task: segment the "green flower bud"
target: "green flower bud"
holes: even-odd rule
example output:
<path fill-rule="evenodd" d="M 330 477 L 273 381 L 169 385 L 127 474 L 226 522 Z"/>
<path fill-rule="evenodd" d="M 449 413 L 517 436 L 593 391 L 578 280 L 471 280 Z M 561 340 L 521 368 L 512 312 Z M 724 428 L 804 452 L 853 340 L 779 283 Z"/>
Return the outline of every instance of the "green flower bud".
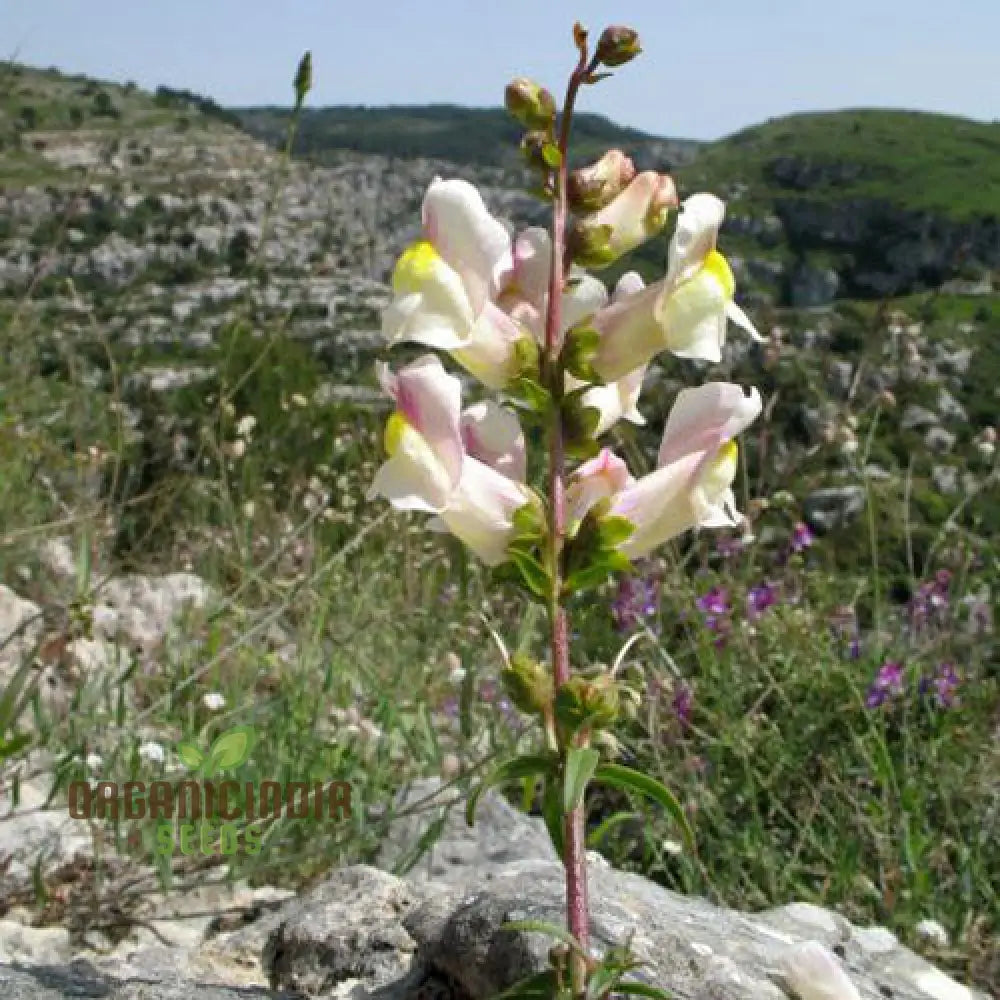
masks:
<path fill-rule="evenodd" d="M 517 653 L 511 658 L 510 665 L 503 670 L 500 676 L 503 686 L 514 705 L 527 714 L 538 715 L 551 710 L 553 698 L 553 684 L 550 672 L 539 662 L 523 654 Z"/>
<path fill-rule="evenodd" d="M 582 219 L 575 222 L 567 236 L 567 245 L 573 261 L 583 267 L 598 269 L 605 267 L 614 262 L 619 255 L 612 243 L 614 228 L 608 224 L 597 224 Z"/>
<path fill-rule="evenodd" d="M 616 67 L 628 62 L 641 52 L 638 34 L 634 29 L 620 25 L 614 25 L 606 28 L 602 33 L 598 42 L 596 53 L 598 60 L 603 64 L 610 67 Z"/>
<path fill-rule="evenodd" d="M 576 213 L 587 213 L 597 211 L 607 205 L 624 190 L 636 175 L 636 169 L 632 160 L 619 150 L 613 149 L 604 154 L 601 159 L 592 164 L 572 171 L 569 176 L 567 190 L 570 208 Z"/>
<path fill-rule="evenodd" d="M 505 91 L 505 107 L 514 117 L 529 130 L 549 130 L 555 118 L 556 110 L 554 98 L 549 91 L 528 78 L 518 77 L 508 84 Z"/>
<path fill-rule="evenodd" d="M 298 66 L 294 82 L 294 87 L 296 98 L 296 105 L 300 106 L 308 93 L 312 87 L 312 67 L 311 52 L 307 51 L 302 57 Z"/>
<path fill-rule="evenodd" d="M 611 728 L 617 719 L 619 707 L 618 685 L 610 675 L 604 674 L 590 680 L 576 674 L 558 689 L 555 699 L 555 713 L 558 724 L 571 731 L 575 731 L 585 726 L 598 730 Z"/>

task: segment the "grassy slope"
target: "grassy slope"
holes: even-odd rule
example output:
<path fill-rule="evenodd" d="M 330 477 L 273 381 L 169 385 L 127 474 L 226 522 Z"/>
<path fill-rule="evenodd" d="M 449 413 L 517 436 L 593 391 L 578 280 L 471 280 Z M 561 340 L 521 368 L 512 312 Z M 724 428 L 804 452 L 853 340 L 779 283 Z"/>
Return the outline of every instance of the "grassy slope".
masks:
<path fill-rule="evenodd" d="M 769 167 L 779 157 L 793 157 L 810 166 L 833 168 L 827 181 L 809 185 L 808 197 L 836 199 L 871 198 L 884 199 L 905 208 L 928 210 L 955 218 L 982 215 L 1000 215 L 1000 124 L 986 124 L 952 116 L 906 111 L 850 110 L 837 112 L 793 115 L 752 127 L 706 147 L 695 163 L 680 172 L 686 190 L 726 188 L 738 180 L 750 187 L 745 202 L 748 206 L 762 206 L 777 197 L 797 193 L 775 179 Z M 836 176 L 839 164 L 857 165 L 856 177 Z"/>
<path fill-rule="evenodd" d="M 340 150 L 408 156 L 436 157 L 473 164 L 517 164 L 516 149 L 522 130 L 503 109 L 474 109 L 450 105 L 370 107 L 333 107 L 309 110 L 303 116 L 296 145 L 301 153 L 320 159 Z M 648 159 L 681 162 L 702 145 L 693 141 L 661 139 L 636 129 L 619 126 L 601 115 L 581 114 L 575 119 L 574 144 L 580 158 L 601 153 L 610 146 L 620 146 Z M 274 143 L 285 135 L 289 111 L 278 108 L 248 108 L 236 110 L 249 132 Z"/>

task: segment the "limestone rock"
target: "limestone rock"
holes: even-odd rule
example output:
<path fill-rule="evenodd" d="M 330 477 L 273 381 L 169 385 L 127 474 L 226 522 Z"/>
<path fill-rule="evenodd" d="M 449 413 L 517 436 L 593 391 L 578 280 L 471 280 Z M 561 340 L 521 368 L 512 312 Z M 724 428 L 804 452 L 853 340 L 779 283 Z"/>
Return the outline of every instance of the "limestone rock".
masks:
<path fill-rule="evenodd" d="M 806 521 L 816 530 L 827 532 L 848 525 L 864 511 L 867 495 L 862 487 L 854 485 L 816 490 L 807 496 L 803 505 L 803 510 Z"/>

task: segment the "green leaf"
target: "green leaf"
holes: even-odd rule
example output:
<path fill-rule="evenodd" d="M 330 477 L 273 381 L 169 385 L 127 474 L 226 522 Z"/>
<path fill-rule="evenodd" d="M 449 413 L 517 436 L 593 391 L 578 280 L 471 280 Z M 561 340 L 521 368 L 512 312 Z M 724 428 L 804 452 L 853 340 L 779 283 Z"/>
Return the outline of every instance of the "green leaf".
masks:
<path fill-rule="evenodd" d="M 577 938 L 564 927 L 547 921 L 527 919 L 529 920 L 512 921 L 501 924 L 501 929 L 509 931 L 536 932 L 552 937 L 565 944 L 574 951 L 581 954 L 586 954 Z"/>
<path fill-rule="evenodd" d="M 650 998 L 650 1000 L 671 1000 L 671 994 L 659 988 L 637 981 L 629 981 L 621 981 L 616 985 L 615 992 L 623 994 Z"/>
<path fill-rule="evenodd" d="M 554 969 L 548 969 L 520 981 L 498 995 L 493 1000 L 552 1000 L 558 993 L 558 980 Z"/>
<path fill-rule="evenodd" d="M 531 410 L 539 414 L 546 414 L 551 407 L 551 394 L 538 382 L 530 378 L 521 376 L 510 381 L 507 391 L 512 395 L 516 396 Z"/>
<path fill-rule="evenodd" d="M 638 813 L 626 811 L 619 811 L 604 819 L 587 837 L 587 849 L 597 849 L 608 834 L 616 827 L 627 821 L 640 818 Z"/>
<path fill-rule="evenodd" d="M 195 770 L 200 768 L 205 759 L 202 750 L 192 742 L 183 742 L 177 745 L 177 752 L 178 756 L 184 765 L 190 769 Z"/>
<path fill-rule="evenodd" d="M 213 742 L 209 755 L 211 768 L 215 771 L 232 769 L 238 767 L 246 761 L 249 757 L 255 736 L 253 728 L 248 725 L 231 728 L 223 733 Z"/>
<path fill-rule="evenodd" d="M 590 748 L 571 747 L 566 758 L 563 791 L 563 813 L 569 813 L 578 807 L 582 802 L 587 785 L 591 779 L 600 760 L 600 753 L 596 749 Z"/>
<path fill-rule="evenodd" d="M 20 734 L 14 734 L 11 738 L 4 740 L 0 740 L 0 762 L 15 755 L 31 743 L 32 739 L 30 734 L 22 733 Z"/>
<path fill-rule="evenodd" d="M 508 551 L 509 557 L 517 569 L 523 582 L 532 593 L 543 600 L 548 599 L 552 588 L 552 583 L 548 572 L 536 558 L 519 548 L 511 547 Z"/>
<path fill-rule="evenodd" d="M 561 861 L 565 861 L 564 832 L 564 814 L 562 808 L 562 799 L 558 783 L 550 779 L 546 784 L 542 801 L 542 815 L 553 846 Z"/>
<path fill-rule="evenodd" d="M 632 534 L 635 528 L 634 523 L 627 518 L 615 515 L 610 515 L 601 519 L 598 523 L 598 536 L 600 543 L 603 548 L 613 549 L 628 539 Z"/>
<path fill-rule="evenodd" d="M 561 166 L 563 157 L 557 145 L 553 143 L 547 142 L 542 146 L 542 156 L 546 164 L 553 169 L 557 169 Z"/>
<path fill-rule="evenodd" d="M 499 765 L 470 793 L 466 807 L 466 821 L 469 826 L 474 826 L 476 808 L 480 798 L 490 788 L 527 777 L 540 774 L 547 776 L 553 773 L 558 760 L 551 754 L 526 754 L 507 760 Z"/>
<path fill-rule="evenodd" d="M 679 827 L 687 847 L 693 852 L 696 848 L 694 835 L 687 818 L 677 798 L 659 781 L 633 769 L 613 764 L 605 764 L 598 767 L 595 774 L 596 780 L 620 789 L 638 794 L 661 805 Z"/>

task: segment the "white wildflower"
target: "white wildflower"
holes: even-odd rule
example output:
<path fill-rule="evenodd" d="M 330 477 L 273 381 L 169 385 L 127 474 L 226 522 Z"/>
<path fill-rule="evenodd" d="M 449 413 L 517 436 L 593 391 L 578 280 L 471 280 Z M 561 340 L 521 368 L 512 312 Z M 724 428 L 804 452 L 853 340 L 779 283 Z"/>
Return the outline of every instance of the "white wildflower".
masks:
<path fill-rule="evenodd" d="M 139 746 L 138 751 L 139 755 L 144 759 L 157 763 L 163 763 L 165 760 L 165 752 L 164 748 L 160 743 L 153 741 L 147 741 Z"/>
<path fill-rule="evenodd" d="M 205 707 L 212 711 L 220 711 L 226 704 L 226 699 L 220 692 L 209 692 L 203 696 L 202 701 Z"/>

